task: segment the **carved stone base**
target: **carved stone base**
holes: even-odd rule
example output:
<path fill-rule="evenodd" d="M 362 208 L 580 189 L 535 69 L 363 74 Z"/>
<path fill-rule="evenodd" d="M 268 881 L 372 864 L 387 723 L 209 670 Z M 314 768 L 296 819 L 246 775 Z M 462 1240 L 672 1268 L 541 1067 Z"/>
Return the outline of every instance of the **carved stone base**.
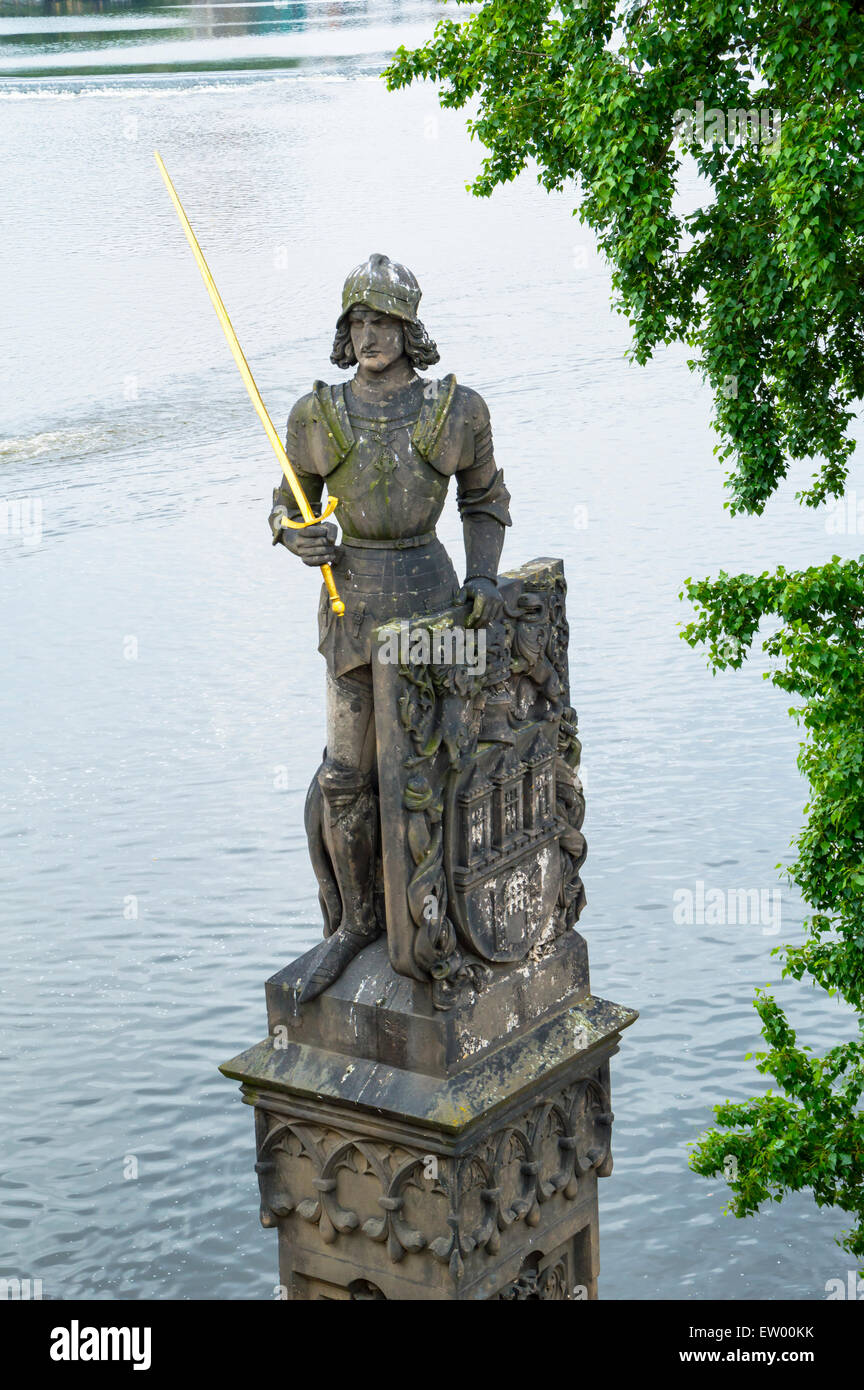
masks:
<path fill-rule="evenodd" d="M 244 1100 L 255 1107 L 262 1223 L 279 1229 L 280 1279 L 290 1299 L 478 1300 L 596 1298 L 598 1269 L 597 1178 L 612 1171 L 609 1060 L 636 1012 L 590 995 L 583 941 L 570 932 L 545 961 L 531 963 L 531 999 L 522 980 L 526 966 L 497 972 L 490 999 L 479 996 L 461 1011 L 436 1012 L 427 988 L 388 972 L 385 951 L 366 950 L 327 994 L 298 1011 L 295 996 L 314 961 L 315 950 L 267 983 L 271 1036 L 220 1068 L 241 1082 Z"/>

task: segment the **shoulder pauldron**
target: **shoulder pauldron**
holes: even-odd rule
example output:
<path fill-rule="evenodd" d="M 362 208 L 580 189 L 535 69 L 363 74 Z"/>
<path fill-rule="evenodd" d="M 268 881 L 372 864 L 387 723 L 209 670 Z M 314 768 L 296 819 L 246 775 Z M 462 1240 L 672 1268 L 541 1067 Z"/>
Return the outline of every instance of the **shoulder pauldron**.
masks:
<path fill-rule="evenodd" d="M 326 472 L 332 471 L 347 456 L 354 444 L 354 438 L 344 399 L 344 384 L 339 384 L 332 386 L 319 380 L 314 382 L 313 391 L 314 404 L 317 411 L 317 417 L 313 417 L 314 423 L 323 429 L 326 435 L 325 453 L 332 462 Z"/>
<path fill-rule="evenodd" d="M 435 457 L 438 443 L 452 404 L 456 388 L 455 375 L 449 374 L 440 381 L 428 384 L 424 391 L 424 399 L 422 408 L 412 435 L 413 446 L 428 462 Z"/>

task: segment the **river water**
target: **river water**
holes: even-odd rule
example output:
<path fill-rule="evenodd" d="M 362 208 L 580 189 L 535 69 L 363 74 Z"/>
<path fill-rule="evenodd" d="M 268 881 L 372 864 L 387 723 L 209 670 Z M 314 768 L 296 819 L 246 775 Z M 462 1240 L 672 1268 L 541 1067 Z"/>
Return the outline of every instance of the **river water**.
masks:
<path fill-rule="evenodd" d="M 319 916 L 302 831 L 302 801 L 323 741 L 323 665 L 314 648 L 317 576 L 270 546 L 266 517 L 278 470 L 244 393 L 152 159 L 158 147 L 174 177 L 272 413 L 279 421 L 316 377 L 335 379 L 328 358 L 343 275 L 376 249 L 414 267 L 424 287 L 423 316 L 442 351 L 442 368 L 486 395 L 514 509 L 503 564 L 561 555 L 569 576 L 573 697 L 580 713 L 588 800 L 585 929 L 595 992 L 641 1010 L 613 1065 L 615 1174 L 600 1187 L 603 1298 L 820 1299 L 851 1262 L 833 1243 L 844 1219 L 801 1195 L 744 1223 L 722 1213 L 726 1188 L 688 1171 L 688 1145 L 710 1121 L 713 1104 L 763 1087 L 744 1054 L 760 1044 L 752 986 L 773 982 L 805 1039 L 821 1049 L 850 1028 L 841 1008 L 807 986 L 781 981 L 773 947 L 799 937 L 802 907 L 777 876 L 805 802 L 786 699 L 762 681 L 760 664 L 715 679 L 677 635 L 685 576 L 815 562 L 862 547 L 793 502 L 807 470 L 795 470 L 761 519 L 728 518 L 707 395 L 676 348 L 641 370 L 626 363 L 627 325 L 610 311 L 608 272 L 572 214 L 574 195 L 546 196 L 529 175 L 483 202 L 464 192 L 481 156 L 458 114 L 440 112 L 430 88 L 388 95 L 375 75 L 398 42 L 420 42 L 440 12 L 433 3 L 117 5 L 50 3 L 0 6 L 0 124 L 4 155 L 1 555 L 5 677 L 0 690 L 3 913 L 0 1274 L 42 1279 L 44 1298 L 272 1298 L 277 1275 L 275 1238 L 258 1228 L 251 1115 L 215 1068 L 264 1034 L 263 979 L 319 939 Z M 676 921 L 675 902 L 711 889 L 759 891 L 764 909 L 749 924 Z M 458 519 L 450 502 L 440 533 L 461 567 Z M 699 192 L 685 169 L 682 198 Z"/>

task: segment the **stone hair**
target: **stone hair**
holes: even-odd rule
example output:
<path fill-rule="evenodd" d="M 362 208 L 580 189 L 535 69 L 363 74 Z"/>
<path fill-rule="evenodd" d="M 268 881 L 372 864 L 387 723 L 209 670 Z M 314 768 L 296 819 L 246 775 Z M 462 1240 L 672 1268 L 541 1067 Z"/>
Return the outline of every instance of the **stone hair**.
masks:
<path fill-rule="evenodd" d="M 403 330 L 405 352 L 415 369 L 424 370 L 438 362 L 440 357 L 436 344 L 429 336 L 422 322 L 411 323 L 404 320 L 401 325 Z M 357 361 L 350 335 L 350 323 L 347 316 L 338 323 L 330 360 L 337 366 L 344 369 L 356 365 Z"/>

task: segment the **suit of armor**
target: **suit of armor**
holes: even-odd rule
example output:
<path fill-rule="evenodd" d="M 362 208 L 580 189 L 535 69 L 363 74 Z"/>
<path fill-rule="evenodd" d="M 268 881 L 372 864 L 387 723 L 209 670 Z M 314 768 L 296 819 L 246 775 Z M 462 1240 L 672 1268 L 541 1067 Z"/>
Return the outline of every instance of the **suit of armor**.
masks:
<path fill-rule="evenodd" d="M 457 503 L 463 523 L 469 595 L 472 581 L 494 586 L 505 526 L 510 524 L 508 493 L 494 459 L 488 408 L 479 393 L 458 385 L 453 376 L 426 382 L 413 371 L 404 385 L 372 397 L 356 382 L 331 386 L 319 381 L 290 411 L 285 449 L 311 506 L 319 511 L 324 487 L 339 499 L 335 514 L 343 535 L 332 559 L 333 575 L 346 608 L 343 616 L 335 617 L 323 586 L 319 608 L 319 649 L 327 661 L 327 749 L 307 799 L 307 834 L 319 884 L 326 932 L 333 937 L 325 960 L 307 984 L 303 998 L 312 998 L 333 981 L 356 952 L 381 931 L 382 913 L 376 882 L 378 822 L 375 793 L 375 737 L 371 669 L 373 631 L 384 622 L 438 611 L 456 601 L 460 587 L 449 556 L 435 534 L 451 477 L 456 476 Z M 333 360 L 357 360 L 344 345 L 344 323 L 356 305 L 412 325 L 438 359 L 416 316 L 419 288 L 409 271 L 375 255 L 347 280 Z M 296 534 L 282 526 L 282 517 L 300 521 L 300 511 L 285 481 L 274 492 L 270 522 L 274 540 L 294 549 Z"/>

